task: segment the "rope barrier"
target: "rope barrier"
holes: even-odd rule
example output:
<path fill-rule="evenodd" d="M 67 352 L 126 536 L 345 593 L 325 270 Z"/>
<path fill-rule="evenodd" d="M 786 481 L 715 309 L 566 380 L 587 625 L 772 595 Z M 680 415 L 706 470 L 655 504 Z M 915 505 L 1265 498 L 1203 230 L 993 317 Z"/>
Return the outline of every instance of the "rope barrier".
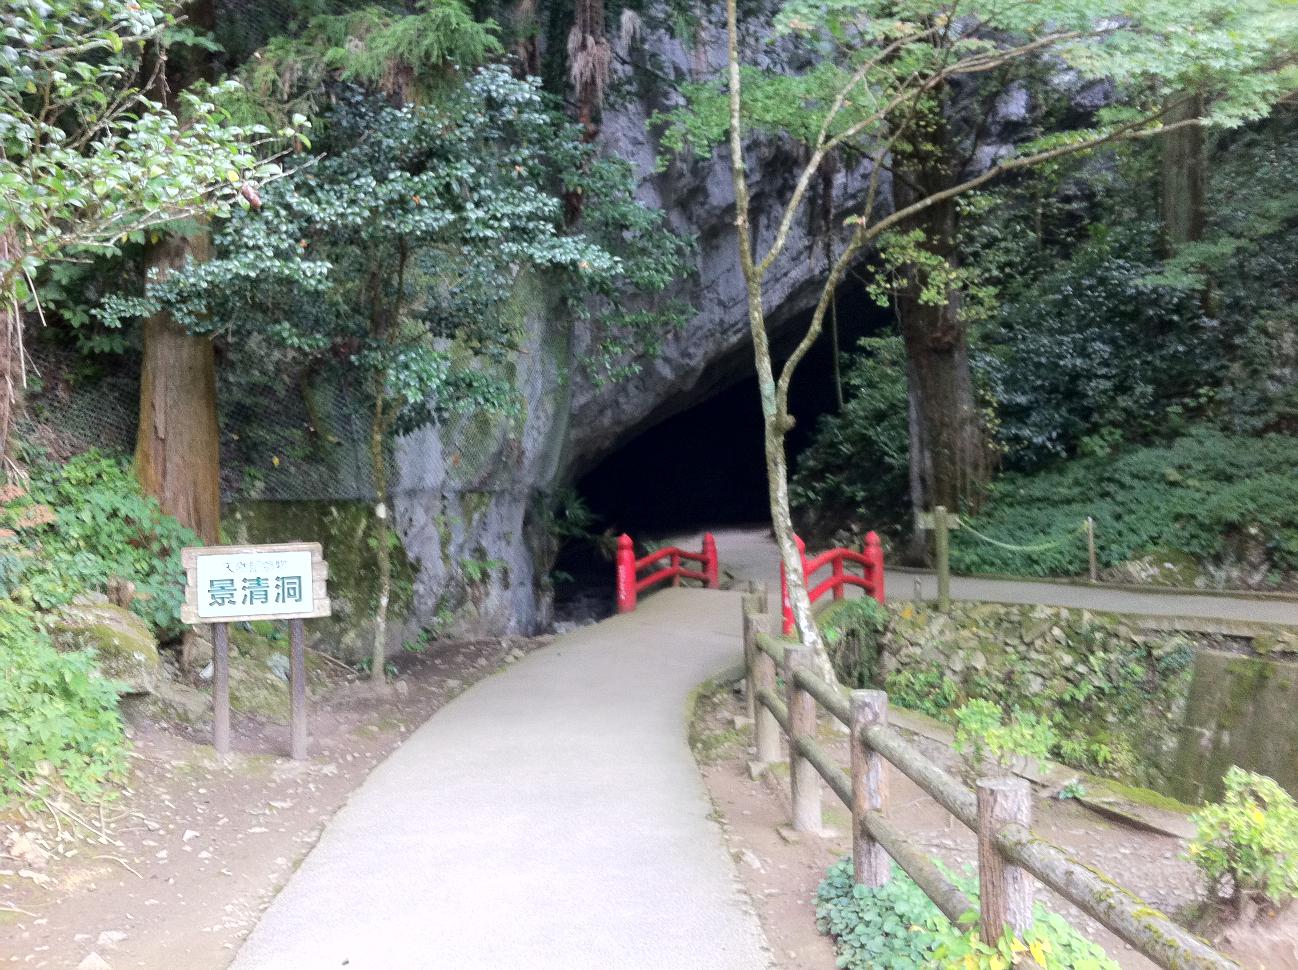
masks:
<path fill-rule="evenodd" d="M 1043 552 L 1062 547 L 1086 531 L 1086 521 L 1060 538 L 1035 544 L 1021 545 L 1004 542 L 986 535 L 980 532 L 962 518 L 960 525 L 962 530 L 991 545 L 1013 552 Z"/>

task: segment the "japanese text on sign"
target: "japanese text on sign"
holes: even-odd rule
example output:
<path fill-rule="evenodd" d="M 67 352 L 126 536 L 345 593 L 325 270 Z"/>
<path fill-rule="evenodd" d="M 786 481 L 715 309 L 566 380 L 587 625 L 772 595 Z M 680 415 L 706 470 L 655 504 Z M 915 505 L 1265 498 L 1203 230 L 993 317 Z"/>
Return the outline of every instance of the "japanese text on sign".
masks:
<path fill-rule="evenodd" d="M 200 620 L 217 620 L 254 614 L 270 617 L 304 614 L 313 611 L 312 555 L 308 550 L 269 553 L 237 552 L 229 554 L 204 554 L 197 558 L 196 614 Z"/>

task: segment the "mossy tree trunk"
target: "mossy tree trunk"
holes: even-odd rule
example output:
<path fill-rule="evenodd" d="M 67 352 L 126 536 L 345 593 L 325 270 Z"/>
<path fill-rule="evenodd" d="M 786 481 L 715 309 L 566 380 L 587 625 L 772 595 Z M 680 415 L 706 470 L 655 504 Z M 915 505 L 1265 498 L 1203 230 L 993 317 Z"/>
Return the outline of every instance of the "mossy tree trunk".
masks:
<path fill-rule="evenodd" d="M 935 281 L 925 269 L 911 265 L 897 291 L 896 306 L 907 355 L 911 402 L 912 506 L 926 510 L 940 504 L 952 510 L 977 504 L 990 475 L 990 451 L 971 372 L 967 327 L 961 315 L 960 292 L 952 285 L 941 294 L 942 281 Z M 894 205 L 899 211 L 942 192 L 960 181 L 945 123 L 938 121 L 924 131 L 923 148 L 898 151 L 894 161 Z M 923 248 L 951 266 L 957 258 L 958 205 L 953 197 L 919 210 L 905 225 L 923 232 Z"/>
<path fill-rule="evenodd" d="M 143 354 L 140 387 L 140 417 L 135 453 L 135 471 L 145 491 L 159 499 L 162 509 L 195 531 L 204 542 L 218 542 L 220 521 L 219 432 L 216 407 L 216 374 L 214 349 L 211 339 L 189 335 L 165 312 L 145 319 L 142 330 Z M 206 234 L 193 237 L 172 236 L 153 247 L 149 255 L 150 266 L 161 275 L 181 265 L 188 256 L 205 259 L 210 244 Z"/>
<path fill-rule="evenodd" d="M 0 234 L 0 262 L 10 266 L 9 273 L 0 286 L 0 352 L 0 456 L 8 457 L 10 436 L 15 411 L 19 405 L 22 388 L 23 360 L 23 320 L 21 308 L 12 296 L 18 269 L 11 262 L 18 251 L 16 231 L 11 230 Z"/>
<path fill-rule="evenodd" d="M 1203 130 L 1200 125 L 1193 124 L 1170 130 L 1163 140 L 1161 166 L 1161 210 L 1166 254 L 1171 256 L 1180 246 L 1202 240 L 1206 223 L 1205 200 L 1207 169 Z M 1187 96 L 1172 104 L 1167 113 L 1168 125 L 1201 117 L 1204 111 L 1203 98 L 1198 96 Z"/>
<path fill-rule="evenodd" d="M 216 379 L 214 347 L 210 338 L 189 335 L 168 313 L 149 317 L 143 324 L 140 409 L 135 458 L 136 473 L 144 489 L 158 499 L 163 509 L 196 532 L 205 542 L 218 542 L 220 517 L 219 466 L 219 431 L 216 407 Z M 202 260 L 210 256 L 211 240 L 204 228 L 188 236 L 171 235 L 153 246 L 146 259 L 147 271 L 162 278 L 189 259 Z M 196 50 L 186 55 L 169 57 L 157 94 L 173 110 L 178 110 L 177 93 L 211 74 L 208 58 Z M 216 25 L 213 0 L 186 3 L 184 13 L 189 24 L 200 30 L 210 30 Z"/>

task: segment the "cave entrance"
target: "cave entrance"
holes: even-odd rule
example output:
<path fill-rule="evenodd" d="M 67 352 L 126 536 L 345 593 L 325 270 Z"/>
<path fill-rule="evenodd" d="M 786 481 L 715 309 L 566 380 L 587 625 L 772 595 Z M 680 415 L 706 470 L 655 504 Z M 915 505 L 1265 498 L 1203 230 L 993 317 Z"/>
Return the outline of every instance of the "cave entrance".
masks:
<path fill-rule="evenodd" d="M 730 359 L 720 361 L 702 379 L 703 385 L 716 384 L 716 391 L 689 407 L 654 422 L 599 460 L 576 484 L 576 490 L 596 517 L 595 530 L 615 535 L 624 532 L 650 544 L 665 536 L 691 531 L 769 523 L 769 514 L 758 387 L 749 346 L 744 347 Z M 798 423 L 787 439 L 791 470 L 796 471 L 798 456 L 810 443 L 820 416 L 837 411 L 832 342 L 827 323 L 825 332 L 800 364 L 790 391 L 790 407 Z M 837 308 L 840 348 L 845 357 L 862 337 L 881 334 L 892 322 L 892 315 L 870 299 L 859 279 L 853 278 L 838 289 Z M 571 591 L 587 588 L 602 598 L 611 588 L 611 565 L 586 542 L 564 549 L 557 567 Z M 809 310 L 793 318 L 775 333 L 773 351 L 778 370 L 811 320 Z M 567 598 L 560 588 L 560 614 Z"/>

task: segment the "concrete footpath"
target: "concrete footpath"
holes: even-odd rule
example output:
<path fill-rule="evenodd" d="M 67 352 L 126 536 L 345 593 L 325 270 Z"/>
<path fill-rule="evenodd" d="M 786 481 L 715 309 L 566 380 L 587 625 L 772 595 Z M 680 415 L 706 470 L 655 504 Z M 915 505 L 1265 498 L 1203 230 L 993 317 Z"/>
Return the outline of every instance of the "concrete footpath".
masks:
<path fill-rule="evenodd" d="M 235 960 L 234 970 L 760 970 L 770 966 L 762 930 L 737 880 L 687 742 L 686 700 L 696 685 L 741 658 L 739 597 L 735 593 L 669 588 L 643 599 L 636 612 L 576 631 L 474 686 L 436 714 L 376 769 L 327 827 L 321 840 L 262 918 Z"/>
<path fill-rule="evenodd" d="M 1005 604 L 1031 604 L 1181 620 L 1174 627 L 1211 629 L 1219 623 L 1221 632 L 1229 632 L 1233 624 L 1264 624 L 1298 627 L 1298 598 L 1291 596 L 1232 595 L 1229 591 L 1182 592 L 1156 588 L 1117 588 L 1112 586 L 1054 582 L 1047 580 L 954 576 L 951 582 L 952 599 Z M 779 585 L 778 552 L 767 528 L 717 529 L 715 536 L 722 571 L 738 582 L 754 581 L 766 585 L 778 607 Z M 887 597 L 892 600 L 936 599 L 936 577 L 932 572 L 887 569 L 886 580 Z M 672 539 L 689 548 L 698 548 L 697 533 Z"/>

